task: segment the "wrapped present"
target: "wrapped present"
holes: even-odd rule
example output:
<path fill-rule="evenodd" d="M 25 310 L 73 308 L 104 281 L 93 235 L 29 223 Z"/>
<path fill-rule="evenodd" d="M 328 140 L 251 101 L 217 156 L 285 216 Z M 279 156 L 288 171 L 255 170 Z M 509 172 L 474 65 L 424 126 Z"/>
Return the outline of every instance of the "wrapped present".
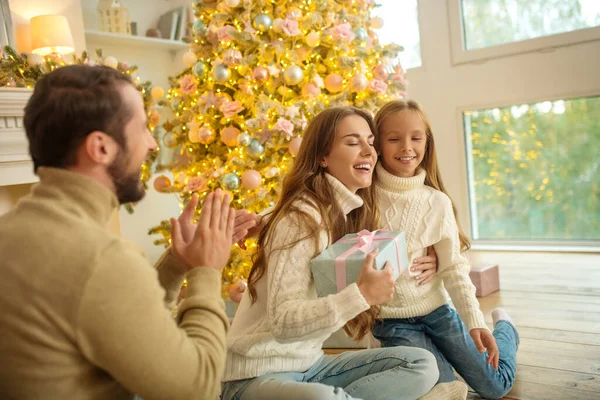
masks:
<path fill-rule="evenodd" d="M 361 269 L 368 253 L 378 247 L 379 253 L 374 261 L 376 269 L 382 269 L 388 260 L 394 271 L 394 279 L 398 278 L 401 273 L 408 275 L 408 259 L 404 232 L 393 232 L 382 230 L 372 231 L 364 230 L 356 234 L 348 234 L 330 246 L 311 261 L 311 268 L 318 296 L 322 297 L 339 292 L 347 286 L 357 281 Z"/>
<path fill-rule="evenodd" d="M 470 278 L 476 289 L 476 297 L 483 297 L 499 290 L 499 269 L 497 264 L 475 264 L 477 265 L 472 265 L 470 273 Z"/>

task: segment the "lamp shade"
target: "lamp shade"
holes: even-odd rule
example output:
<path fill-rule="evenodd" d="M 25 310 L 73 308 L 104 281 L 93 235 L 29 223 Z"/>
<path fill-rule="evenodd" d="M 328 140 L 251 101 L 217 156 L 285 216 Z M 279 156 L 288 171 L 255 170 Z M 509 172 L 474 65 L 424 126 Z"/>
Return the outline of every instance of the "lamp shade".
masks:
<path fill-rule="evenodd" d="M 52 53 L 68 54 L 74 52 L 74 44 L 73 39 L 68 21 L 66 17 L 59 15 L 42 15 L 31 18 L 30 24 L 32 52 L 43 56 Z"/>

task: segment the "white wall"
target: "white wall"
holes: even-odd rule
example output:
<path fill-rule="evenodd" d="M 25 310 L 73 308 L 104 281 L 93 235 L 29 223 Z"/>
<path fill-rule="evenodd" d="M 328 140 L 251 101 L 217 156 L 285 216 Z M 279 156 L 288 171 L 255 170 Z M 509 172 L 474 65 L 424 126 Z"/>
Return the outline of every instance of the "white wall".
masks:
<path fill-rule="evenodd" d="M 448 20 L 447 2 L 440 0 L 419 0 L 419 16 L 423 67 L 409 70 L 407 76 L 410 82 L 409 91 L 410 97 L 422 103 L 430 118 L 435 137 L 444 182 L 459 211 L 459 217 L 464 228 L 469 229 L 468 191 L 462 120 L 459 110 L 466 108 L 499 106 L 581 95 L 600 94 L 600 75 L 597 70 L 600 63 L 600 41 L 578 44 L 548 51 L 517 55 L 477 63 L 453 66 L 451 60 L 450 30 Z"/>

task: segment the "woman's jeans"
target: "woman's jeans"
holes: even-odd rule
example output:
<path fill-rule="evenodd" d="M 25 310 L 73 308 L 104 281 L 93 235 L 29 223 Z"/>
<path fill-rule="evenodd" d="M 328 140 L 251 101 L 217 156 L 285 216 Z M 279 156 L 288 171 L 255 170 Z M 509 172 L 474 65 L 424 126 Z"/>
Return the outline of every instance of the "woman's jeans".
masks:
<path fill-rule="evenodd" d="M 222 400 L 245 400 L 315 400 L 354 399 L 375 400 L 400 399 L 413 400 L 427 393 L 434 385 L 438 379 L 438 370 L 434 356 L 430 352 L 414 347 L 396 347 L 391 348 L 350 351 L 337 355 L 323 355 L 309 370 L 302 372 L 288 372 L 274 373 L 255 378 L 223 383 Z"/>
<path fill-rule="evenodd" d="M 496 325 L 493 333 L 500 353 L 498 371 L 494 369 L 487 361 L 487 352 L 483 354 L 479 353 L 466 327 L 455 310 L 448 305 L 444 305 L 425 316 L 419 317 L 399 319 L 387 319 L 378 321 L 373 330 L 374 337 L 379 340 L 384 348 L 392 348 L 396 346 L 410 346 L 419 347 L 430 351 L 435 355 L 439 369 L 439 382 L 449 382 L 457 379 L 454 374 L 453 367 L 466 383 L 482 397 L 494 399 L 501 398 L 510 391 L 514 383 L 517 366 L 516 361 L 516 354 L 519 343 L 518 333 L 513 325 L 509 322 L 500 320 Z"/>

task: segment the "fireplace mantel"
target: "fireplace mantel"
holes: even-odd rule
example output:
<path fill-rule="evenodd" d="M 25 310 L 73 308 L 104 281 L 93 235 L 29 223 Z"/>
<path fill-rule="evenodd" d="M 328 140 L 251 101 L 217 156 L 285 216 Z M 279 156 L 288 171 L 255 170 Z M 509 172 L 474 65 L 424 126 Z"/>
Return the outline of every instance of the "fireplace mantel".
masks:
<path fill-rule="evenodd" d="M 0 88 L 0 186 L 23 184 L 35 182 L 39 179 L 33 172 L 33 165 L 29 156 L 28 147 L 28 143 L 23 125 L 24 108 L 32 92 L 32 89 L 16 88 L 5 88 Z"/>

